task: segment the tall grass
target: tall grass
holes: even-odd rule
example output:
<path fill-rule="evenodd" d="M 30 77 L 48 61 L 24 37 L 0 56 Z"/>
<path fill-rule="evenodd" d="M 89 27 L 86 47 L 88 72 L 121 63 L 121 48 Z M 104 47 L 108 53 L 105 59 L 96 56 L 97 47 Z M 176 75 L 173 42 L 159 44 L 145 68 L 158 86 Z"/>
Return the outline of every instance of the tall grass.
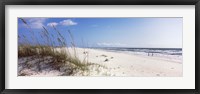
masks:
<path fill-rule="evenodd" d="M 30 32 L 30 36 L 26 36 L 22 34 L 23 35 L 18 35 L 18 40 L 20 40 L 18 43 L 18 56 L 19 58 L 24 57 L 28 57 L 32 56 L 44 59 L 42 61 L 44 61 L 45 57 L 52 57 L 52 59 L 50 63 L 52 63 L 52 65 L 57 66 L 65 65 L 67 67 L 71 67 L 69 68 L 73 71 L 82 70 L 80 71 L 88 70 L 87 66 L 91 64 L 88 61 L 84 60 L 85 61 L 80 61 L 80 60 L 77 56 L 75 43 L 73 35 L 70 31 L 69 29 L 66 33 L 67 35 L 68 33 L 71 40 L 72 41 L 68 41 L 71 43 L 71 47 L 73 48 L 73 53 L 75 54 L 71 54 L 69 50 L 69 46 L 67 41 L 64 36 L 61 33 L 53 24 L 52 27 L 53 32 L 57 34 L 55 35 L 53 34 L 48 30 L 52 28 L 47 28 L 43 26 L 41 31 L 39 34 L 40 39 L 35 34 L 31 27 L 25 19 L 21 18 L 19 19 L 26 25 L 28 30 L 27 32 Z M 74 73 L 70 74 L 68 75 L 74 75 L 72 74 Z M 27 38 L 31 38 L 31 42 L 30 39 Z M 39 62 L 41 63 L 43 62 Z M 39 39 L 41 40 L 38 40 Z"/>

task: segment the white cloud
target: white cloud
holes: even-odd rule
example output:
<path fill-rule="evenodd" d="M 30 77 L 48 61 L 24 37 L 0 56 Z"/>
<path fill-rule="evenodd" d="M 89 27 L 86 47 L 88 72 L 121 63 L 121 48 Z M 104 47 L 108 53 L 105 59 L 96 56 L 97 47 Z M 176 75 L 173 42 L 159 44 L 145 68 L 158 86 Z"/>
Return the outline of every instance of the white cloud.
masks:
<path fill-rule="evenodd" d="M 43 28 L 41 27 L 45 25 L 43 23 L 48 19 L 46 18 L 25 18 L 26 22 L 27 21 L 31 28 L 32 28 L 38 29 Z"/>
<path fill-rule="evenodd" d="M 50 22 L 52 23 L 48 23 L 47 26 L 57 26 L 59 24 L 55 22 Z"/>
<path fill-rule="evenodd" d="M 61 25 L 72 26 L 72 25 L 76 25 L 79 24 L 69 19 L 65 20 L 64 20 L 60 22 Z"/>
<path fill-rule="evenodd" d="M 115 47 L 119 47 L 126 46 L 126 44 L 118 43 L 113 43 L 101 42 L 102 43 L 97 43 L 98 46 L 106 46 Z"/>
<path fill-rule="evenodd" d="M 28 23 L 30 27 L 36 29 L 40 29 L 44 26 L 46 25 L 44 25 L 45 21 L 49 18 L 24 18 L 24 20 Z M 59 25 L 63 25 L 68 26 L 77 25 L 78 23 L 71 20 L 72 19 L 68 19 L 66 20 L 60 21 L 59 23 L 55 22 L 53 22 L 47 23 L 47 26 L 52 26 L 52 25 L 56 26 Z"/>

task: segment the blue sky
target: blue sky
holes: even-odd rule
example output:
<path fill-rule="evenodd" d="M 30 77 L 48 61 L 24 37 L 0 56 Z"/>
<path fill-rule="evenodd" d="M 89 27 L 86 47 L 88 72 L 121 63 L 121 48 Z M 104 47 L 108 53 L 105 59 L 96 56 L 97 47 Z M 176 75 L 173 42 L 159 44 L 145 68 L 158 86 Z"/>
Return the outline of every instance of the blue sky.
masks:
<path fill-rule="evenodd" d="M 42 26 L 44 26 L 52 35 L 56 35 L 55 31 L 53 29 L 52 25 L 53 25 L 58 29 L 68 42 L 70 42 L 69 34 L 66 30 L 70 30 L 74 37 L 75 42 L 76 46 L 81 47 L 134 47 L 161 48 L 182 48 L 182 29 L 183 19 L 181 18 L 22 18 L 28 23 L 31 28 L 32 29 L 28 28 L 27 27 L 22 21 L 23 20 L 18 19 L 18 35 L 21 36 L 23 35 L 27 37 L 27 40 L 32 41 L 34 40 L 30 38 L 31 34 L 30 31 L 31 29 L 34 33 L 36 37 L 41 43 L 42 45 L 42 39 L 40 36 L 43 29 Z M 21 41 L 23 40 L 18 40 Z"/>

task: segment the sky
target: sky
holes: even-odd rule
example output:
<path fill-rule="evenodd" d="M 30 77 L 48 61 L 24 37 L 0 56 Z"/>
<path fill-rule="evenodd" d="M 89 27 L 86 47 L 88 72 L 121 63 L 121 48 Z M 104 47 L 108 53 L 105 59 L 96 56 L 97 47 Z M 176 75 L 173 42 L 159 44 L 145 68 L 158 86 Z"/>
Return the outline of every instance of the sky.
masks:
<path fill-rule="evenodd" d="M 60 32 L 64 37 L 69 44 L 72 40 L 70 37 L 69 33 L 67 32 L 69 29 L 73 36 L 75 44 L 78 47 L 125 47 L 158 48 L 182 48 L 182 29 L 183 19 L 181 18 L 158 18 L 154 17 L 156 18 L 23 18 L 25 22 L 29 25 L 24 24 L 22 20 L 18 18 L 18 36 L 23 37 L 21 36 L 25 36 L 28 41 L 32 42 L 32 44 L 35 44 L 34 39 L 38 39 L 37 40 L 42 44 L 46 43 L 43 41 L 45 41 L 41 36 L 43 30 L 44 32 L 44 26 L 52 35 L 56 36 L 57 34 L 53 28 L 54 25 Z M 31 32 L 35 32 L 34 33 L 35 38 L 31 38 Z M 21 39 L 17 40 L 22 43 L 23 43 L 25 39 Z M 58 46 L 58 43 L 54 43 L 57 44 Z"/>

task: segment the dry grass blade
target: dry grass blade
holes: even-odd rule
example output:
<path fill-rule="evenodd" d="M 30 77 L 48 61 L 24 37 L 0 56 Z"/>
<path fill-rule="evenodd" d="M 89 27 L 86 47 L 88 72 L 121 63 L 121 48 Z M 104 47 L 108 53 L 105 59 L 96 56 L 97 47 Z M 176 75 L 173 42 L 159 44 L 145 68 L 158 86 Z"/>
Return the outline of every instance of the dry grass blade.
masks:
<path fill-rule="evenodd" d="M 38 59 L 39 58 L 38 66 L 41 64 L 39 63 L 45 62 L 47 57 L 49 57 L 52 59 L 48 62 L 54 67 L 70 67 L 70 69 L 72 74 L 67 74 L 69 75 L 73 75 L 74 71 L 78 71 L 76 70 L 83 71 L 88 70 L 88 68 L 89 64 L 84 61 L 84 63 L 79 60 L 79 58 L 77 58 L 76 50 L 74 38 L 71 32 L 69 31 L 68 30 L 71 40 L 72 40 L 71 44 L 73 48 L 74 53 L 73 56 L 70 54 L 68 47 L 67 42 L 59 30 L 58 31 L 54 25 L 52 25 L 54 30 L 56 31 L 58 36 L 57 37 L 50 32 L 49 33 L 48 29 L 43 26 L 42 25 L 43 30 L 39 33 L 38 34 L 39 38 L 40 36 L 41 38 L 39 43 L 38 40 L 34 33 L 31 29 L 30 32 L 32 36 L 27 36 L 23 34 L 22 35 L 18 35 L 18 39 L 21 40 L 18 46 L 18 56 L 19 58 L 26 57 L 34 57 Z M 19 18 L 30 30 L 31 28 L 25 19 L 21 18 Z M 34 43 L 30 41 L 32 40 L 34 40 L 38 41 Z M 62 48 L 59 48 L 53 47 L 56 45 Z M 26 38 L 29 37 L 30 37 L 30 39 Z M 66 51 L 67 49 L 67 53 Z M 59 44 L 56 44 L 57 43 Z"/>

